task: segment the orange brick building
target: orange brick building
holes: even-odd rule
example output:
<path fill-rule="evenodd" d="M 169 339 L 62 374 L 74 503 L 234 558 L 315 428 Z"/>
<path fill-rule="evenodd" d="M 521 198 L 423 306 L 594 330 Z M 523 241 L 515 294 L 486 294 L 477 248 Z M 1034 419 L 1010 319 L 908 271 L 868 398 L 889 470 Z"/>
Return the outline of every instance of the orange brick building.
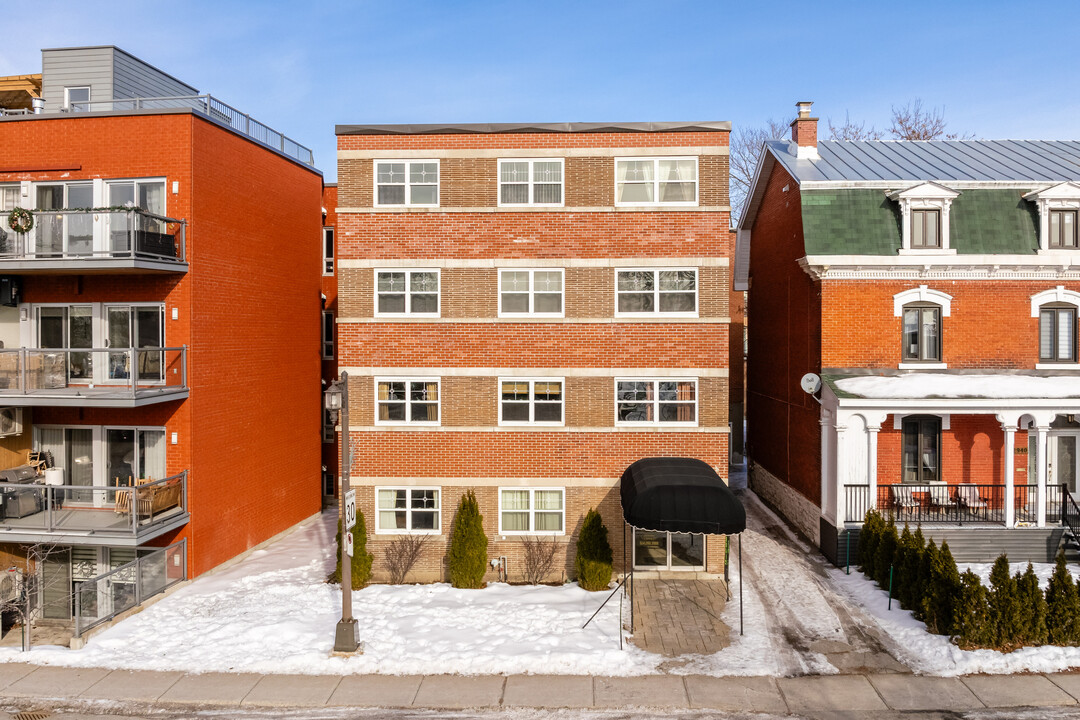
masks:
<path fill-rule="evenodd" d="M 958 559 L 987 561 L 1006 551 L 1012 559 L 1052 560 L 1064 533 L 1072 534 L 1080 457 L 1080 380 L 1076 338 L 1080 288 L 1077 224 L 1080 191 L 1076 143 L 994 141 L 874 142 L 818 142 L 808 104 L 801 104 L 790 141 L 766 142 L 739 229 L 736 288 L 749 291 L 748 440 L 751 485 L 837 562 L 845 563 L 867 508 L 875 508 L 949 543 Z M 799 383 L 807 372 L 821 377 L 820 387 L 810 394 Z"/>
<path fill-rule="evenodd" d="M 0 111 L 0 216 L 0 282 L 6 289 L 0 308 L 0 435 L 3 552 L 17 564 L 29 563 L 42 617 L 61 622 L 75 621 L 80 632 L 181 578 L 199 575 L 319 512 L 319 262 L 310 240 L 319 236 L 322 178 L 304 147 L 114 47 L 43 50 L 42 90 L 30 108 Z M 13 210 L 20 218 L 22 233 L 7 223 Z M 139 97 L 166 95 L 169 102 L 143 102 Z M 38 473 L 26 472 L 29 450 Z"/>
<path fill-rule="evenodd" d="M 385 545 L 405 532 L 431 536 L 415 579 L 442 579 L 447 538 L 461 494 L 473 488 L 479 499 L 493 557 L 506 557 L 510 580 L 521 579 L 523 536 L 554 537 L 559 546 L 555 577 L 573 576 L 574 538 L 589 507 L 600 509 L 620 564 L 624 531 L 618 491 L 620 474 L 636 459 L 653 456 L 698 457 L 726 477 L 728 454 L 728 352 L 731 238 L 728 199 L 728 123 L 652 124 L 338 126 L 338 361 L 350 375 L 351 475 L 367 525 L 379 579 Z M 723 568 L 723 540 L 690 535 L 638 532 L 629 552 L 638 568 L 719 571 Z"/>

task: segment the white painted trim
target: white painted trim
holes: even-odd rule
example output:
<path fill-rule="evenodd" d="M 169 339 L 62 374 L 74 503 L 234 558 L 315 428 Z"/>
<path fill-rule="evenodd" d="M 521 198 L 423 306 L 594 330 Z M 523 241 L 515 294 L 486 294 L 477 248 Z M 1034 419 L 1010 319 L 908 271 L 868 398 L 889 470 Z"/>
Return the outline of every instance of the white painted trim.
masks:
<path fill-rule="evenodd" d="M 1072 182 L 1063 182 L 1050 187 L 1028 193 L 1023 196 L 1025 200 L 1034 202 L 1038 210 L 1040 220 L 1039 237 L 1040 253 L 1069 252 L 1077 253 L 1077 248 L 1049 248 L 1049 219 L 1052 211 L 1066 210 L 1075 212 L 1080 211 L 1080 185 Z"/>
<path fill-rule="evenodd" d="M 731 317 L 712 317 L 702 318 L 661 316 L 657 317 L 625 317 L 567 318 L 560 316 L 539 314 L 535 316 L 478 317 L 472 318 L 396 317 L 339 318 L 337 322 L 341 324 L 368 324 L 372 323 L 391 324 L 425 323 L 430 324 L 503 324 L 515 323 L 536 324 L 552 324 L 555 320 L 561 325 L 590 324 L 730 324 Z"/>
<path fill-rule="evenodd" d="M 687 266 L 692 267 L 729 267 L 729 258 L 713 256 L 689 256 L 685 257 L 622 257 L 586 258 L 573 257 L 557 258 L 414 258 L 401 259 L 393 258 L 339 259 L 339 267 L 351 269 L 474 268 L 509 269 L 594 268 L 658 268 Z"/>
<path fill-rule="evenodd" d="M 1035 369 L 1040 370 L 1060 370 L 1074 372 L 1080 371 L 1080 363 L 1073 362 L 1069 363 L 1036 363 Z"/>
<path fill-rule="evenodd" d="M 380 535 L 441 535 L 443 526 L 442 519 L 442 509 L 443 491 L 441 486 L 425 485 L 376 485 L 374 489 L 375 534 Z M 411 495 L 413 490 L 437 490 L 438 506 L 435 510 L 438 526 L 438 530 L 415 530 L 411 529 L 412 519 Z M 406 513 L 407 529 L 392 528 L 388 529 L 382 529 L 380 520 L 379 493 L 382 490 L 406 490 Z M 416 508 L 418 510 L 431 513 L 431 509 Z"/>
<path fill-rule="evenodd" d="M 901 317 L 905 305 L 913 303 L 928 303 L 937 305 L 941 307 L 943 317 L 949 317 L 951 312 L 951 304 L 952 296 L 940 291 L 929 289 L 927 285 L 920 285 L 919 287 L 900 292 L 894 295 L 894 316 Z"/>
<path fill-rule="evenodd" d="M 498 158 L 497 163 L 497 206 L 514 208 L 521 207 L 563 207 L 565 203 L 566 179 L 564 159 L 560 158 Z M 558 162 L 560 169 L 560 195 L 561 201 L 557 203 L 538 203 L 534 201 L 534 193 L 536 182 L 534 176 L 534 166 L 535 162 Z M 524 203 L 504 203 L 502 199 L 503 167 L 503 162 L 525 162 L 528 166 L 527 172 L 528 178 L 526 182 L 529 200 Z"/>
<path fill-rule="evenodd" d="M 697 318 L 699 314 L 700 296 L 700 273 L 697 267 L 682 266 L 684 267 L 616 267 L 614 274 L 614 318 Z M 651 272 L 653 276 L 653 288 L 654 310 L 650 312 L 624 312 L 619 310 L 619 274 L 626 272 Z M 659 274 L 666 271 L 683 272 L 689 271 L 694 273 L 694 310 L 673 312 L 660 310 L 661 291 Z M 648 291 L 625 291 L 625 294 L 643 294 Z M 684 293 L 686 291 L 668 291 Z"/>
<path fill-rule="evenodd" d="M 696 377 L 674 377 L 670 375 L 666 377 L 614 377 L 614 424 L 616 428 L 629 427 L 696 427 L 700 425 L 700 385 Z M 659 395 L 659 383 L 667 381 L 685 382 L 689 380 L 694 382 L 694 400 L 693 404 L 695 420 L 691 422 L 663 421 L 659 420 L 659 406 L 661 402 Z M 653 421 L 619 421 L 619 405 L 618 382 L 648 382 L 653 384 L 653 398 L 650 402 L 653 406 Z"/>
<path fill-rule="evenodd" d="M 413 376 L 470 377 L 487 376 L 548 377 L 599 377 L 632 376 L 644 378 L 664 378 L 691 379 L 699 377 L 724 378 L 728 377 L 730 371 L 726 368 L 594 368 L 566 367 L 561 368 L 527 367 L 512 368 L 502 367 L 452 366 L 436 367 L 379 367 L 341 366 L 338 371 L 346 371 L 352 376 Z"/>
<path fill-rule="evenodd" d="M 926 363 L 910 362 L 908 363 L 900 362 L 897 367 L 902 370 L 936 370 L 947 369 L 947 363 Z"/>
<path fill-rule="evenodd" d="M 1062 303 L 1080 307 L 1080 292 L 1065 289 L 1064 286 L 1060 286 L 1044 291 L 1031 296 L 1031 318 L 1038 318 L 1040 314 L 1040 310 L 1043 305 L 1054 303 Z"/>
<path fill-rule="evenodd" d="M 494 425 L 484 426 L 439 426 L 411 424 L 407 425 L 386 425 L 374 426 L 350 425 L 349 432 L 467 432 L 471 433 L 482 432 L 553 432 L 576 433 L 627 433 L 640 432 L 722 434 L 730 434 L 730 426 L 714 427 L 705 427 L 671 423 L 655 424 L 644 423 L 595 427 L 591 426 L 508 426 L 503 427 Z"/>
<path fill-rule="evenodd" d="M 338 207 L 335 211 L 340 214 L 438 213 L 442 214 L 525 213 L 533 212 L 542 213 L 565 213 L 678 212 L 731 213 L 730 205 L 680 205 L 664 204 L 660 205 L 595 206 L 546 207 L 520 206 L 503 207 L 493 206 L 457 207 L 411 206 L 351 207 Z"/>
<path fill-rule="evenodd" d="M 542 319 L 563 318 L 565 314 L 565 301 L 566 297 L 565 272 L 563 268 L 522 268 L 515 267 L 511 268 L 497 268 L 497 314 L 499 318 L 538 318 Z M 528 311 L 523 313 L 504 312 L 502 303 L 503 287 L 503 272 L 527 272 L 529 287 L 527 292 L 528 298 Z M 535 285 L 535 272 L 558 272 L 560 277 L 560 311 L 556 313 L 540 312 L 534 311 L 536 290 Z M 458 319 L 447 318 L 448 321 L 454 321 Z"/>
<path fill-rule="evenodd" d="M 731 149 L 727 146 L 616 147 L 584 147 L 529 148 L 471 148 L 467 149 L 451 148 L 407 149 L 349 149 L 336 151 L 338 160 L 362 159 L 392 160 L 396 159 L 461 158 L 489 159 L 512 158 L 516 159 L 582 157 L 660 156 L 692 156 L 729 155 Z M 574 140 L 580 140 L 587 136 L 575 135 Z"/>
<path fill-rule="evenodd" d="M 912 416 L 922 416 L 927 415 L 938 416 L 941 421 L 941 428 L 943 431 L 951 429 L 951 416 L 947 413 L 923 412 L 916 412 L 918 413 L 893 414 L 893 430 L 902 430 L 902 423 L 905 418 Z"/>
<path fill-rule="evenodd" d="M 388 376 L 374 376 L 373 381 L 374 424 L 378 426 L 427 427 L 439 426 L 442 420 L 441 407 L 443 396 L 440 377 L 432 376 L 418 376 L 414 375 Z M 438 396 L 436 404 L 438 418 L 435 422 L 412 420 L 412 401 L 409 396 L 409 389 L 408 384 L 412 382 L 436 383 Z M 380 402 L 389 402 L 379 400 L 378 393 L 378 387 L 381 382 L 406 382 L 406 396 L 404 400 L 406 419 L 402 421 L 396 420 L 379 420 L 379 414 Z"/>
<path fill-rule="evenodd" d="M 362 486 L 381 485 L 388 489 L 409 487 L 430 488 L 438 488 L 468 486 L 501 487 L 529 487 L 534 483 L 568 488 L 577 487 L 616 487 L 620 479 L 618 475 L 609 477 L 544 477 L 540 478 L 518 477 L 474 477 L 452 476 L 399 477 L 383 476 L 352 476 L 350 481 L 353 486 Z"/>
<path fill-rule="evenodd" d="M 634 156 L 616 157 L 614 163 L 614 184 L 613 188 L 616 207 L 695 207 L 699 205 L 700 187 L 699 156 L 662 156 L 648 157 L 638 153 Z M 658 162 L 662 160 L 693 160 L 694 164 L 695 186 L 695 196 L 693 201 L 663 202 L 659 199 L 661 181 Z M 653 161 L 653 202 L 618 202 L 619 192 L 618 167 L 620 162 L 647 161 Z"/>
<path fill-rule="evenodd" d="M 548 487 L 500 486 L 497 491 L 498 501 L 498 535 L 511 536 L 562 536 L 566 534 L 566 487 Z M 560 512 L 562 517 L 561 530 L 557 531 L 535 531 L 535 515 L 537 511 L 535 504 L 535 495 L 536 491 L 560 492 L 562 496 L 562 506 Z M 529 507 L 527 511 L 529 518 L 529 529 L 522 531 L 508 531 L 503 528 L 503 490 L 510 491 L 527 491 L 529 498 Z M 546 510 L 541 512 L 551 513 L 555 511 Z M 510 512 L 523 512 L 519 510 L 511 510 Z"/>
<path fill-rule="evenodd" d="M 498 425 L 502 427 L 558 427 L 565 425 L 565 413 L 567 389 L 564 377 L 545 377 L 499 376 L 496 387 L 498 400 Z M 503 419 L 502 406 L 504 401 L 502 397 L 502 382 L 527 382 L 529 398 L 527 402 L 529 413 L 529 421 L 507 421 Z M 559 405 L 560 417 L 559 421 L 535 421 L 535 391 L 534 386 L 536 382 L 559 382 L 561 386 L 561 392 Z"/>
<path fill-rule="evenodd" d="M 436 158 L 381 158 L 373 161 L 372 172 L 373 193 L 372 197 L 373 207 L 378 208 L 382 207 L 389 208 L 438 208 L 441 200 L 441 168 L 440 161 Z M 382 204 L 378 202 L 378 169 L 380 164 L 390 164 L 393 163 L 405 163 L 405 196 L 404 203 L 398 204 Z M 436 202 L 432 204 L 425 203 L 421 204 L 415 204 L 411 202 L 412 187 L 413 183 L 410 182 L 411 164 L 435 163 L 437 167 L 437 179 L 435 183 L 436 193 Z M 416 183 L 427 187 L 431 183 Z"/>
<path fill-rule="evenodd" d="M 439 318 L 441 313 L 441 293 L 442 289 L 441 274 L 441 269 L 436 267 L 417 267 L 373 267 L 373 317 L 378 318 Z M 405 273 L 405 286 L 403 292 L 406 304 L 404 313 L 384 313 L 379 311 L 379 272 L 394 273 Z M 411 277 L 413 273 L 421 273 L 424 272 L 434 272 L 437 278 L 436 303 L 436 311 L 432 313 L 411 312 L 412 302 Z M 386 293 L 390 294 L 401 294 L 399 293 Z"/>

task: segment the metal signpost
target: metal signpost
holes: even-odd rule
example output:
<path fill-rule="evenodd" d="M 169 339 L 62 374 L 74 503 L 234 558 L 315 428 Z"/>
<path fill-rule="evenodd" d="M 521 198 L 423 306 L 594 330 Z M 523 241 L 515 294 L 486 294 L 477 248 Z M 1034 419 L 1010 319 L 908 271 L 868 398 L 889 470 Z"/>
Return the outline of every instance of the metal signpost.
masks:
<path fill-rule="evenodd" d="M 348 376 L 343 370 L 338 381 L 334 383 L 326 390 L 325 399 L 327 409 L 340 417 L 341 435 L 341 505 L 344 516 L 342 520 L 341 564 L 342 570 L 342 619 L 337 623 L 334 651 L 342 653 L 355 653 L 359 646 L 357 621 L 352 617 L 352 597 L 351 558 L 353 554 L 353 538 L 350 529 L 355 526 L 356 518 L 355 491 L 349 490 L 350 466 L 351 459 L 350 454 Z"/>

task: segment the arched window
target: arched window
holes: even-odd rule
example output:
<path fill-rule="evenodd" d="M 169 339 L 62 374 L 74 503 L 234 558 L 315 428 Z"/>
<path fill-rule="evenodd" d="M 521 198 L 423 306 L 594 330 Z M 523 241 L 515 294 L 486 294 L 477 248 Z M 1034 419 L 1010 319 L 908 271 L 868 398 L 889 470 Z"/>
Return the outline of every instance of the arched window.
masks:
<path fill-rule="evenodd" d="M 904 305 L 902 313 L 902 349 L 901 358 L 903 362 L 942 362 L 941 326 L 942 310 L 940 306 L 926 303 Z"/>
<path fill-rule="evenodd" d="M 1077 323 L 1077 306 L 1061 303 L 1042 305 L 1039 312 L 1039 363 L 1073 363 L 1077 361 L 1076 333 Z"/>

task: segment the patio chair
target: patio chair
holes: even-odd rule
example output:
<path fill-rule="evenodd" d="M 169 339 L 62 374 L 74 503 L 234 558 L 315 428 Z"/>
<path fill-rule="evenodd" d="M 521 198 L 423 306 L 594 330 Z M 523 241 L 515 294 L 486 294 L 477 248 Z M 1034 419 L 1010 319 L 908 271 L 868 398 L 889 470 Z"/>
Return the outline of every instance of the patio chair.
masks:
<path fill-rule="evenodd" d="M 954 506 L 954 501 L 950 493 L 950 487 L 945 484 L 934 484 L 929 486 L 929 495 L 931 508 L 945 508 Z"/>
<path fill-rule="evenodd" d="M 919 507 L 919 502 L 915 497 L 913 491 L 915 489 L 907 485 L 890 485 L 890 494 L 892 503 L 895 508 L 899 510 L 909 510 Z"/>
<path fill-rule="evenodd" d="M 960 505 L 966 509 L 975 511 L 985 509 L 989 506 L 987 503 L 980 495 L 978 487 L 974 484 L 964 483 L 957 486 L 957 499 Z"/>

